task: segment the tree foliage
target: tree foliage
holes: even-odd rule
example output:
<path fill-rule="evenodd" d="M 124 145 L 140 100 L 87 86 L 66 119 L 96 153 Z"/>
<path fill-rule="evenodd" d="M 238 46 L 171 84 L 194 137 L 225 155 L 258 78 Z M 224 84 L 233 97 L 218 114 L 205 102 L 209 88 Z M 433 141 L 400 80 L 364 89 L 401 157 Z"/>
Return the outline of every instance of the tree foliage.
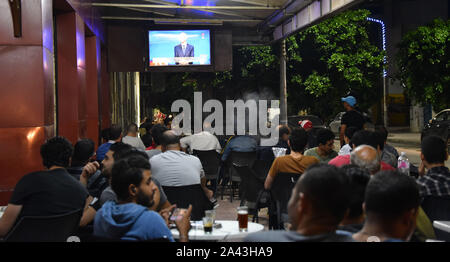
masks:
<path fill-rule="evenodd" d="M 385 53 L 375 45 L 371 43 L 368 31 L 369 23 L 367 19 L 370 13 L 366 9 L 346 12 L 322 22 L 288 38 L 287 43 L 288 47 L 289 71 L 288 90 L 290 111 L 295 112 L 301 109 L 305 109 L 326 119 L 343 110 L 339 98 L 348 94 L 353 94 L 358 99 L 361 109 L 365 110 L 379 101 L 381 97 L 382 73 L 384 57 Z"/>
<path fill-rule="evenodd" d="M 441 19 L 436 19 L 430 25 L 418 27 L 417 29 L 408 33 L 402 38 L 396 58 L 396 62 L 398 69 L 398 73 L 395 77 L 400 80 L 405 89 L 407 95 L 418 103 L 425 104 L 432 104 L 435 109 L 439 110 L 450 107 L 450 29 L 450 20 L 444 21 Z"/>

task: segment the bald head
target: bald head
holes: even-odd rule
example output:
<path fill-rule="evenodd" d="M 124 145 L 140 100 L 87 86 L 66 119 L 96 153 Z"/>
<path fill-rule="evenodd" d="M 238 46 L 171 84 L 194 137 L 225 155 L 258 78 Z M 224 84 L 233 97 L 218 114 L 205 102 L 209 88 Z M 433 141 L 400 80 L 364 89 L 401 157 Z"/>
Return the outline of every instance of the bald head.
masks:
<path fill-rule="evenodd" d="M 161 139 L 162 151 L 171 150 L 180 150 L 180 139 L 173 130 L 168 130 L 162 133 Z"/>
<path fill-rule="evenodd" d="M 373 174 L 377 173 L 380 169 L 380 158 L 378 153 L 376 149 L 371 146 L 367 145 L 360 145 L 353 150 L 351 154 L 350 160 L 351 164 L 353 164 L 357 165 L 362 168 L 366 168 L 372 174 Z"/>

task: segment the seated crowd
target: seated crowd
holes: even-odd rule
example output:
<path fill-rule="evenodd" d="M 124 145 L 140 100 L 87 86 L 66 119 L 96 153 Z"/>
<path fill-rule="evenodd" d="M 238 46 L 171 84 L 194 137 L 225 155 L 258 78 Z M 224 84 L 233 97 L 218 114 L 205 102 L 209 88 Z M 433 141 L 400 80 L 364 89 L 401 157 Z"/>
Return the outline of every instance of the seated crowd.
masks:
<path fill-rule="evenodd" d="M 227 184 L 226 167 L 232 152 L 256 152 L 258 148 L 257 138 L 247 135 L 232 136 L 222 145 L 215 135 L 205 131 L 181 138 L 164 125 L 146 126 L 145 143 L 140 139 L 138 126 L 132 123 L 126 130 L 126 136 L 122 137 L 122 128 L 115 125 L 101 132 L 104 142 L 95 152 L 95 143 L 89 139 L 81 139 L 73 145 L 63 137 L 55 137 L 47 140 L 41 147 L 41 157 L 46 170 L 27 174 L 17 183 L 8 205 L 0 221 L 0 237 L 5 237 L 23 216 L 47 216 L 61 214 L 80 209 L 82 213 L 78 229 L 100 239 L 135 241 L 175 241 L 169 228 L 176 227 L 179 232 L 179 242 L 189 241 L 190 220 L 196 211 L 197 204 L 192 203 L 173 222 L 169 218 L 177 205 L 169 199 L 171 192 L 166 190 L 179 187 L 196 186 L 211 207 L 216 207 L 216 184 Z M 280 126 L 278 147 L 287 148 L 286 153 L 271 160 L 270 169 L 265 173 L 264 190 L 270 190 L 276 181 L 276 177 L 285 173 L 301 174 L 292 191 L 287 206 L 290 227 L 283 230 L 272 230 L 249 234 L 243 241 L 256 242 L 333 242 L 374 241 L 416 241 L 415 235 L 421 228 L 423 216 L 429 221 L 438 220 L 450 220 L 450 213 L 439 209 L 439 203 L 447 203 L 450 198 L 450 173 L 444 162 L 448 159 L 447 145 L 442 139 L 432 136 L 423 138 L 421 149 L 421 163 L 417 180 L 396 170 L 397 150 L 386 143 L 388 131 L 383 127 L 377 127 L 376 132 L 346 128 L 344 138 L 345 144 L 339 152 L 334 151 L 334 134 L 328 129 L 317 130 L 315 138 L 302 127 L 291 129 L 286 126 Z M 196 150 L 218 152 L 220 164 L 218 181 L 207 181 L 200 158 L 191 154 Z"/>

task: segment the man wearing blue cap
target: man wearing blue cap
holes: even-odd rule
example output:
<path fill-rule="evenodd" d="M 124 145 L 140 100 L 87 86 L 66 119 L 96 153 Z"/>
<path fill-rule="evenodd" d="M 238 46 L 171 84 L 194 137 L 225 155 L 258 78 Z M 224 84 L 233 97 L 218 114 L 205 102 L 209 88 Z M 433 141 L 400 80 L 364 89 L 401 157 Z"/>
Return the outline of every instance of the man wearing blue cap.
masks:
<path fill-rule="evenodd" d="M 364 129 L 363 128 L 365 121 L 364 117 L 362 114 L 355 110 L 356 101 L 355 97 L 351 96 L 348 96 L 346 97 L 341 98 L 341 100 L 346 111 L 346 112 L 342 117 L 341 121 L 340 134 L 340 143 L 341 147 L 345 145 L 344 136 L 346 128 L 350 127 L 354 127 L 358 130 Z"/>

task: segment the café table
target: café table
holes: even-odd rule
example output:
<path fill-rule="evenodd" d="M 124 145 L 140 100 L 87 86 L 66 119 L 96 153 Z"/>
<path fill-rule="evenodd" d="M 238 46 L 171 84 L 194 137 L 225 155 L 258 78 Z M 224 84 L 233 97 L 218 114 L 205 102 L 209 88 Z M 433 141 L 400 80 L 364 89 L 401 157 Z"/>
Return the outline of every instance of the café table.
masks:
<path fill-rule="evenodd" d="M 434 227 L 443 231 L 448 232 L 450 233 L 450 221 L 434 221 L 433 224 Z"/>
<path fill-rule="evenodd" d="M 226 220 L 216 220 L 216 223 L 221 224 L 221 228 L 213 228 L 212 233 L 204 233 L 202 221 L 191 221 L 191 229 L 189 232 L 189 240 L 212 241 L 222 241 L 230 239 L 236 239 L 243 238 L 250 233 L 252 233 L 264 230 L 264 226 L 258 223 L 248 222 L 248 232 L 240 232 L 239 230 L 238 221 Z M 179 238 L 179 231 L 175 228 L 171 230 L 172 234 L 175 240 Z"/>

